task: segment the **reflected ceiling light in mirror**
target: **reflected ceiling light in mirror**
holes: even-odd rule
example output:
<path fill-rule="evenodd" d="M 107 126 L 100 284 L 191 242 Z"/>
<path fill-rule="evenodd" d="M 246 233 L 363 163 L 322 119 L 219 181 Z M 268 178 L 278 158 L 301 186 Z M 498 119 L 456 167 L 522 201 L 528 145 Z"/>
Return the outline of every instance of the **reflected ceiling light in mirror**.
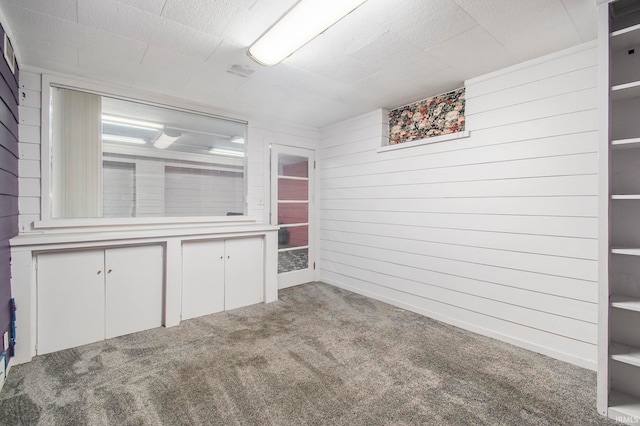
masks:
<path fill-rule="evenodd" d="M 133 119 L 105 114 L 103 114 L 102 119 L 103 123 L 111 124 L 121 126 L 128 127 L 137 128 L 156 131 L 164 129 L 164 124 L 141 120 Z"/>
<path fill-rule="evenodd" d="M 244 144 L 245 142 L 245 141 L 244 137 L 240 136 L 232 136 L 230 140 L 230 142 L 240 144 Z"/>
<path fill-rule="evenodd" d="M 212 154 L 213 154 L 229 156 L 242 157 L 244 157 L 244 152 L 218 148 L 213 148 L 208 152 Z"/>
<path fill-rule="evenodd" d="M 257 62 L 267 66 L 276 65 L 350 13 L 367 0 L 301 0 L 285 15 L 251 46 L 248 51 L 249 56 Z"/>
<path fill-rule="evenodd" d="M 176 130 L 165 129 L 155 141 L 154 140 L 153 146 L 158 149 L 166 149 L 182 136 L 182 133 Z"/>
<path fill-rule="evenodd" d="M 142 145 L 147 143 L 147 139 L 132 137 L 116 135 L 107 134 L 103 134 L 102 137 L 103 141 L 120 142 L 124 143 L 137 144 Z"/>

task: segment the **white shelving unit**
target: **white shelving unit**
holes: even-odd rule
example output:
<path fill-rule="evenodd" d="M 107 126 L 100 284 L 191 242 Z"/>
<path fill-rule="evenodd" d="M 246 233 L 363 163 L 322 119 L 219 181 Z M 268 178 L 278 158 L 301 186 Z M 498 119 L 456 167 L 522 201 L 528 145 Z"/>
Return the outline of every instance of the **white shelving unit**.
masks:
<path fill-rule="evenodd" d="M 599 0 L 599 26 L 601 119 L 600 124 L 601 139 L 600 152 L 601 162 L 600 233 L 599 237 L 600 279 L 598 392 L 598 409 L 600 413 L 624 423 L 635 424 L 640 423 L 640 119 L 640 12 L 640 2 L 636 0 Z"/>

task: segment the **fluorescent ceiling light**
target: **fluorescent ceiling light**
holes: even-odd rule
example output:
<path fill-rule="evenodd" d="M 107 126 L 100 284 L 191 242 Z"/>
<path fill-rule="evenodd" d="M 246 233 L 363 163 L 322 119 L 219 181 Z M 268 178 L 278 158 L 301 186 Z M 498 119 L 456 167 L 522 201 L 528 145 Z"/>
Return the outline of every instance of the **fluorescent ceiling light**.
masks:
<path fill-rule="evenodd" d="M 249 48 L 248 53 L 254 60 L 263 65 L 276 65 L 354 10 L 367 0 L 302 0 L 284 16 Z"/>
<path fill-rule="evenodd" d="M 116 135 L 107 134 L 103 134 L 102 137 L 103 141 L 121 142 L 125 143 L 138 144 L 142 145 L 147 143 L 147 140 L 142 138 L 122 136 Z"/>
<path fill-rule="evenodd" d="M 245 142 L 245 141 L 244 137 L 238 136 L 233 136 L 232 138 L 231 136 L 230 142 L 240 144 L 244 144 Z"/>
<path fill-rule="evenodd" d="M 156 140 L 153 144 L 154 147 L 158 149 L 165 149 L 171 145 L 182 136 L 181 132 L 165 130 Z"/>
<path fill-rule="evenodd" d="M 126 118 L 122 117 L 103 114 L 102 119 L 103 123 L 112 124 L 127 127 L 138 128 L 152 130 L 160 130 L 164 129 L 164 124 L 140 120 Z"/>
<path fill-rule="evenodd" d="M 225 149 L 215 148 L 213 148 L 208 152 L 212 154 L 224 155 L 229 156 L 244 157 L 244 152 Z"/>

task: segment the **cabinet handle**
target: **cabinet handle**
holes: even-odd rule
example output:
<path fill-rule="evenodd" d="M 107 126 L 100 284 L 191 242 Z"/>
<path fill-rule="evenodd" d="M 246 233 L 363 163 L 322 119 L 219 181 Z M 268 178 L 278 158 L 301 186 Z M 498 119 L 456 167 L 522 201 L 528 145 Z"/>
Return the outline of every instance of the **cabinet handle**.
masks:
<path fill-rule="evenodd" d="M 227 256 L 227 259 L 230 259 L 230 256 Z"/>
<path fill-rule="evenodd" d="M 223 260 L 224 258 L 224 256 L 220 256 L 220 259 Z"/>
<path fill-rule="evenodd" d="M 98 272 L 97 270 L 97 275 L 99 275 L 103 272 L 100 270 Z"/>
<path fill-rule="evenodd" d="M 112 271 L 112 269 L 109 269 L 107 273 L 110 274 Z"/>

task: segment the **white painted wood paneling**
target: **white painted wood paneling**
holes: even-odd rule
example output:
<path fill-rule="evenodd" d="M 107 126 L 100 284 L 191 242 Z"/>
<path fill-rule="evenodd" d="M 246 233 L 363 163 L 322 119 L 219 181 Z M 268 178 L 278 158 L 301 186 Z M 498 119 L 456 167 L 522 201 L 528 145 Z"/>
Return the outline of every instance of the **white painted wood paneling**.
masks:
<path fill-rule="evenodd" d="M 135 217 L 135 164 L 121 162 L 103 161 L 103 217 L 121 218 L 122 217 Z"/>
<path fill-rule="evenodd" d="M 240 174 L 227 175 L 213 171 L 197 169 L 186 167 L 165 167 L 164 172 L 165 191 L 164 210 L 165 216 L 175 217 L 186 216 L 224 216 L 230 212 L 243 214 L 244 210 L 243 190 L 244 178 Z"/>
<path fill-rule="evenodd" d="M 597 68 L 596 45 L 590 44 L 468 81 L 466 113 L 470 138 L 377 153 L 387 134 L 387 113 L 379 110 L 325 129 L 319 151 L 320 223 L 320 278 L 326 282 L 386 301 L 411 310 L 589 368 L 595 368 L 597 348 L 597 270 L 598 197 Z"/>
<path fill-rule="evenodd" d="M 21 207 L 19 211 L 19 232 L 27 232 L 31 230 L 31 224 L 35 221 L 40 219 L 40 182 L 41 174 L 40 151 L 40 133 L 41 75 L 20 70 L 20 91 L 19 102 L 22 107 L 28 109 L 30 116 L 29 122 L 21 122 L 19 126 L 19 150 L 21 154 L 19 162 L 19 203 Z M 38 186 L 34 187 L 36 181 Z M 37 116 L 37 121 L 33 116 Z"/>

